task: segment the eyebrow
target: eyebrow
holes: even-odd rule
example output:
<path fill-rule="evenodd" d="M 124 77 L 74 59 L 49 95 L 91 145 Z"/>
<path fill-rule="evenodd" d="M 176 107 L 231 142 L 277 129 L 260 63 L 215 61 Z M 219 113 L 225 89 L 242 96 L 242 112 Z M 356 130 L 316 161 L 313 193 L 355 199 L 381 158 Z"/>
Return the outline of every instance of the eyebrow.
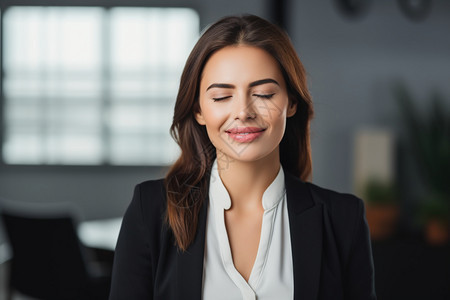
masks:
<path fill-rule="evenodd" d="M 279 86 L 279 84 L 276 80 L 269 78 L 265 78 L 267 79 L 263 79 L 252 82 L 249 85 L 249 87 L 254 87 L 260 85 L 269 83 L 273 83 Z M 226 88 L 230 89 L 235 88 L 235 86 L 231 84 L 221 83 L 214 83 L 210 85 L 206 90 L 207 91 L 212 88 Z"/>
<path fill-rule="evenodd" d="M 269 83 L 273 83 L 279 86 L 279 84 L 276 80 L 269 78 L 266 79 L 258 80 L 249 84 L 249 87 L 254 87 L 260 85 Z"/>

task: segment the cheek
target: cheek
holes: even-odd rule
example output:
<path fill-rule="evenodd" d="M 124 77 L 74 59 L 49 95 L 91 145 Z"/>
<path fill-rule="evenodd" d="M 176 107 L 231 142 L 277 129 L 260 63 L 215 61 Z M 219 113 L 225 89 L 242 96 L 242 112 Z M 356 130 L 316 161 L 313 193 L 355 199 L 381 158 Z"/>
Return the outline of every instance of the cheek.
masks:
<path fill-rule="evenodd" d="M 265 115 L 266 122 L 270 123 L 272 128 L 273 138 L 281 141 L 285 131 L 287 114 L 287 106 L 285 101 L 278 102 L 274 102 L 271 106 L 267 108 Z"/>
<path fill-rule="evenodd" d="M 205 122 L 206 128 L 209 134 L 220 129 L 220 128 L 226 119 L 226 110 L 222 108 L 217 105 L 209 106 L 211 105 L 205 105 L 202 109 L 203 115 Z"/>
<path fill-rule="evenodd" d="M 285 102 L 286 101 L 276 101 L 270 102 L 266 101 L 268 102 L 262 102 L 258 103 L 257 107 L 259 114 L 264 120 L 264 121 L 273 125 L 282 123 L 285 121 L 287 114 L 287 106 Z"/>
<path fill-rule="evenodd" d="M 277 138 L 281 139 L 283 136 L 285 131 L 286 123 L 286 117 L 280 115 L 277 119 L 275 123 L 274 125 L 273 123 L 274 129 L 274 131 L 276 131 Z"/>

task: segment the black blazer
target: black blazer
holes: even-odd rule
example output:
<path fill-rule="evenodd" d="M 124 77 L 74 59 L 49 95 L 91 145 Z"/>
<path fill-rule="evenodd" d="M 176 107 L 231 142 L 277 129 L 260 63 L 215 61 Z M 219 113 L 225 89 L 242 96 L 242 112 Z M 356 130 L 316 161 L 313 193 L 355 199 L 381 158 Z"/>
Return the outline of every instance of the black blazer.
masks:
<path fill-rule="evenodd" d="M 374 270 L 369 235 L 362 201 L 351 195 L 337 193 L 300 180 L 285 171 L 285 180 L 293 259 L 294 281 L 294 299 L 308 300 L 317 299 L 376 299 L 374 287 Z M 201 299 L 205 237 L 207 198 L 199 215 L 198 230 L 194 241 L 184 253 L 177 250 L 172 233 L 164 222 L 166 202 L 163 180 L 145 181 L 136 186 L 133 198 L 125 214 L 115 253 L 110 300 L 123 299 L 156 299 L 160 300 L 181 299 Z"/>

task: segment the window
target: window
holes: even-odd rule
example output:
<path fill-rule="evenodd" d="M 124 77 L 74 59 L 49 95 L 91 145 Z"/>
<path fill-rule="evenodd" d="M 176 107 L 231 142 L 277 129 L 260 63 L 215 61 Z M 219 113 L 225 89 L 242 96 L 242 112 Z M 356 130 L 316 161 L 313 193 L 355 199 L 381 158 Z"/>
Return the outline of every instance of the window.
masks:
<path fill-rule="evenodd" d="M 4 123 L 3 160 L 9 164 L 156 165 L 170 164 L 178 154 L 178 147 L 170 136 L 169 132 L 179 80 L 184 63 L 199 34 L 199 18 L 196 12 L 187 8 L 132 8 L 118 7 L 109 9 L 98 7 L 10 7 L 4 12 L 3 61 Z"/>

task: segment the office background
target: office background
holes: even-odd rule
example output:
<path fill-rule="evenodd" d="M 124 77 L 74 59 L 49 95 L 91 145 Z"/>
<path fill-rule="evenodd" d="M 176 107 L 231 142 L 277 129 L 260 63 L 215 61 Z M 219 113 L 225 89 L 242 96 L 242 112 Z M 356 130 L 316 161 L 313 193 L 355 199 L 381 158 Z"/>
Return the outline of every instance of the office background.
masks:
<path fill-rule="evenodd" d="M 444 108 L 448 111 L 450 104 L 450 1 L 442 0 L 429 1 L 431 7 L 419 10 L 422 1 L 373 1 L 255 0 L 237 1 L 202 0 L 108 1 L 1 1 L 2 31 L 2 97 L 0 101 L 1 122 L 0 197 L 18 202 L 68 202 L 77 207 L 81 220 L 107 219 L 122 216 L 131 198 L 134 185 L 144 180 L 162 177 L 172 156 L 153 161 L 127 159 L 127 152 L 132 157 L 142 157 L 142 151 L 136 154 L 133 143 L 122 147 L 117 160 L 103 158 L 74 162 L 42 157 L 30 162 L 10 155 L 12 150 L 6 146 L 13 133 L 8 105 L 7 89 L 8 63 L 5 59 L 8 37 L 3 20 L 7 20 L 8 10 L 27 6 L 100 7 L 100 11 L 117 7 L 176 7 L 189 8 L 194 17 L 192 23 L 198 30 L 197 34 L 210 23 L 225 15 L 248 13 L 255 14 L 278 23 L 286 29 L 307 71 L 309 86 L 314 101 L 315 115 L 312 126 L 313 183 L 343 192 L 358 193 L 358 176 L 361 172 L 359 151 L 367 138 L 383 136 L 381 161 L 373 164 L 385 166 L 377 174 L 396 183 L 402 192 L 404 213 L 401 220 L 410 231 L 421 230 L 415 218 L 415 209 L 419 200 L 416 194 L 427 193 L 406 143 L 406 131 L 394 89 L 401 84 L 412 96 L 413 102 L 421 113 L 429 111 L 432 93 L 437 92 L 442 96 Z M 155 153 L 168 145 L 164 142 L 152 142 L 151 136 L 148 141 Z M 176 82 L 168 87 L 169 93 L 163 97 L 169 101 L 170 90 L 176 92 Z M 114 88 L 99 96 L 114 98 Z M 409 3 L 412 10 L 408 16 L 405 8 Z M 4 234 L 0 233 L 0 245 L 5 242 Z M 176 151 L 172 149 L 163 151 L 176 155 Z M 170 135 L 168 130 L 157 135 Z M 167 102 L 163 108 L 167 115 Z M 144 138 L 147 133 L 140 131 Z"/>

